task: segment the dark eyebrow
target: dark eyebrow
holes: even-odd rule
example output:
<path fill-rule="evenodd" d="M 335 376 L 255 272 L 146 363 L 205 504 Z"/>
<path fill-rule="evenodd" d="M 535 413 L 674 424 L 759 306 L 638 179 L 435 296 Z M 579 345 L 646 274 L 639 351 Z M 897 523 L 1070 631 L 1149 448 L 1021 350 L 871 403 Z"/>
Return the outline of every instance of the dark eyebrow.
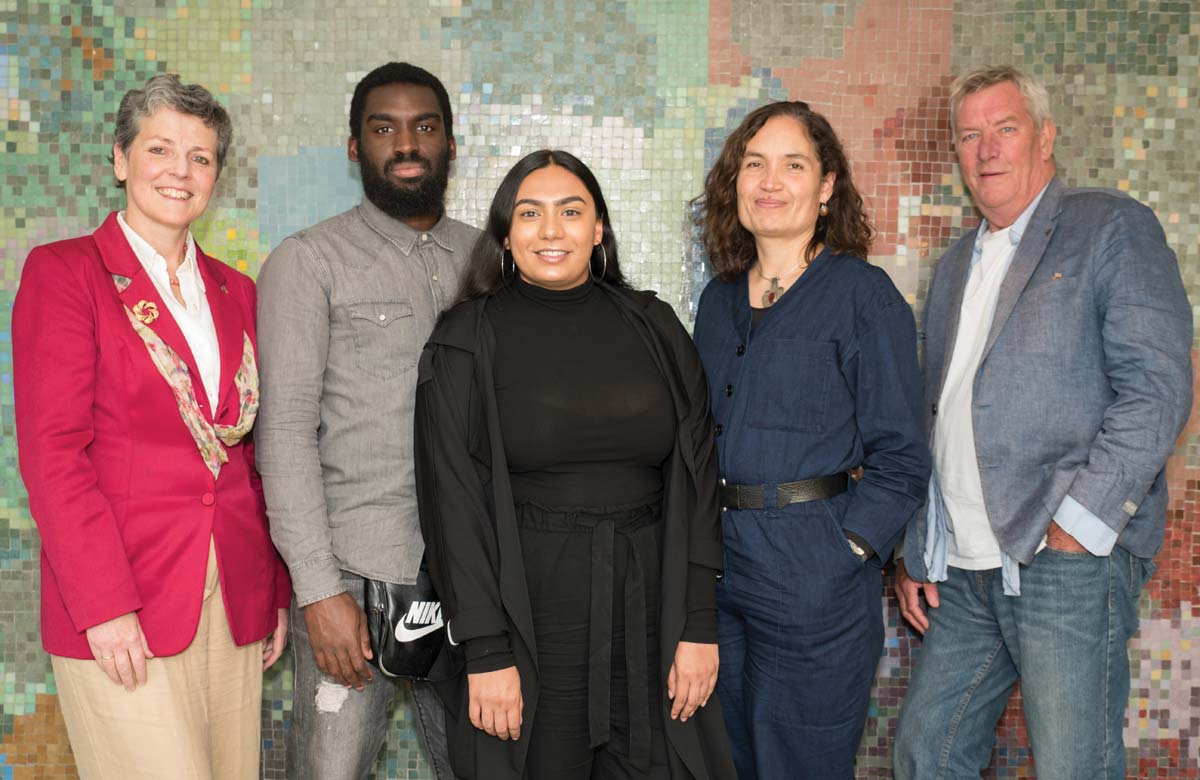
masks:
<path fill-rule="evenodd" d="M 576 196 L 569 196 L 556 201 L 552 205 L 561 206 L 575 202 L 585 203 L 584 197 Z M 539 206 L 543 206 L 545 202 L 529 198 L 525 198 L 517 201 L 514 205 L 514 207 L 524 204 Z"/>
<path fill-rule="evenodd" d="M 807 154 L 799 152 L 794 152 L 792 153 L 788 153 L 782 156 L 791 159 L 796 158 L 811 162 L 811 158 Z M 751 151 L 746 151 L 743 156 L 746 157 L 753 157 L 765 159 L 765 155 L 759 152 Z"/>
<path fill-rule="evenodd" d="M 372 113 L 365 118 L 367 122 L 375 121 L 396 124 L 402 121 L 391 114 L 383 113 Z M 442 118 L 440 114 L 436 112 L 427 112 L 413 117 L 411 121 L 418 122 L 426 122 L 430 120 L 436 120 L 440 122 Z"/>

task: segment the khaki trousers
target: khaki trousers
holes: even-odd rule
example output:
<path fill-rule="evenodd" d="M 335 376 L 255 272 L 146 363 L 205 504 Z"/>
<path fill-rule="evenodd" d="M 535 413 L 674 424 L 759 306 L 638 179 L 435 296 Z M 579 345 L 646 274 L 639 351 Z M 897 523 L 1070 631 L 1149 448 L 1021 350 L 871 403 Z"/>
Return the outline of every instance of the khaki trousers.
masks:
<path fill-rule="evenodd" d="M 233 642 L 221 596 L 215 553 L 211 542 L 201 614 L 195 638 L 181 654 L 147 661 L 147 682 L 131 693 L 111 681 L 95 661 L 51 656 L 61 707 L 81 780 L 126 780 L 134 778 L 170 778 L 174 780 L 255 780 L 259 774 L 263 642 L 237 647 Z"/>

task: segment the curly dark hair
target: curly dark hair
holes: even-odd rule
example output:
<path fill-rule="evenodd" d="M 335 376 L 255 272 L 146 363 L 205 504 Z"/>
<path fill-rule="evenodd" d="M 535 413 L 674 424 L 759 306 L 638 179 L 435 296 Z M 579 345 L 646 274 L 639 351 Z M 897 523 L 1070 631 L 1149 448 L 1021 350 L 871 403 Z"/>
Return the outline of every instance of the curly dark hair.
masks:
<path fill-rule="evenodd" d="M 491 294 L 510 284 L 516 275 L 511 257 L 505 258 L 504 240 L 509 236 L 517 194 L 522 183 L 534 171 L 554 165 L 562 167 L 581 180 L 594 202 L 598 218 L 603 222 L 602 243 L 592 252 L 591 269 L 594 278 L 621 289 L 631 289 L 620 268 L 616 237 L 610 222 L 608 209 L 598 181 L 590 169 L 574 155 L 562 150 L 542 149 L 526 155 L 506 174 L 492 200 L 486 225 L 472 250 L 463 273 L 457 300 L 462 301 Z"/>
<path fill-rule="evenodd" d="M 820 163 L 822 177 L 830 173 L 836 175 L 833 192 L 827 204 L 829 214 L 818 218 L 813 236 L 805 252 L 806 260 L 812 261 L 822 244 L 836 252 L 867 258 L 874 233 L 864 207 L 863 199 L 853 184 L 850 167 L 838 137 L 827 120 L 803 101 L 781 101 L 762 106 L 747 115 L 737 129 L 728 136 L 718 159 L 706 177 L 703 195 L 693 202 L 699 207 L 696 219 L 714 274 L 725 281 L 735 280 L 750 269 L 757 260 L 755 237 L 742 225 L 738 217 L 737 180 L 747 144 L 770 119 L 779 116 L 789 117 L 800 123 L 815 146 Z"/>

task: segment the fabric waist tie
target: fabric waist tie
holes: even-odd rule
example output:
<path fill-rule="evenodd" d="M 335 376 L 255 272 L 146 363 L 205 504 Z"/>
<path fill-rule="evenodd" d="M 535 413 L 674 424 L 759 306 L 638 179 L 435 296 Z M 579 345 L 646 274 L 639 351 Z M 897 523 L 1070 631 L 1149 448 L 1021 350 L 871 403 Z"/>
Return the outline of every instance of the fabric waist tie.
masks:
<path fill-rule="evenodd" d="M 651 718 L 656 716 L 650 710 L 646 577 L 647 567 L 642 551 L 633 536 L 644 529 L 652 529 L 659 521 L 657 507 L 641 507 L 636 509 L 611 513 L 595 512 L 562 512 L 551 510 L 570 530 L 591 531 L 591 541 L 588 688 L 588 716 L 590 747 L 596 748 L 610 741 L 611 729 L 613 610 L 616 544 L 626 544 L 629 560 L 621 595 L 625 613 L 624 649 L 629 707 L 629 762 L 638 771 L 648 771 L 651 764 Z"/>

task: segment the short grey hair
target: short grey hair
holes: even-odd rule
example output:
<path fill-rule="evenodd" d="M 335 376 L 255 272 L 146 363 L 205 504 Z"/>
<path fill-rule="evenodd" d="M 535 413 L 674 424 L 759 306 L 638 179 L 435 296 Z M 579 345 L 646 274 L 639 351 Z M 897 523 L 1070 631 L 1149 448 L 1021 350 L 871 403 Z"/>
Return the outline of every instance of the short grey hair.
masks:
<path fill-rule="evenodd" d="M 217 138 L 216 158 L 217 174 L 219 178 L 233 135 L 232 122 L 226 109 L 217 101 L 209 90 L 200 84 L 183 84 L 178 74 L 169 73 L 155 76 L 148 80 L 142 89 L 129 90 L 122 98 L 118 112 L 114 132 L 114 143 L 126 156 L 139 131 L 141 119 L 152 115 L 159 108 L 166 107 L 183 114 L 199 118 L 205 126 L 215 131 Z M 125 182 L 118 182 L 118 187 L 123 187 Z"/>
<path fill-rule="evenodd" d="M 990 65 L 972 69 L 958 76 L 950 86 L 950 115 L 952 132 L 957 139 L 957 113 L 967 97 L 994 85 L 1010 82 L 1016 86 L 1024 99 L 1025 107 L 1039 130 L 1048 121 L 1052 121 L 1048 90 L 1038 79 L 1011 65 Z"/>

